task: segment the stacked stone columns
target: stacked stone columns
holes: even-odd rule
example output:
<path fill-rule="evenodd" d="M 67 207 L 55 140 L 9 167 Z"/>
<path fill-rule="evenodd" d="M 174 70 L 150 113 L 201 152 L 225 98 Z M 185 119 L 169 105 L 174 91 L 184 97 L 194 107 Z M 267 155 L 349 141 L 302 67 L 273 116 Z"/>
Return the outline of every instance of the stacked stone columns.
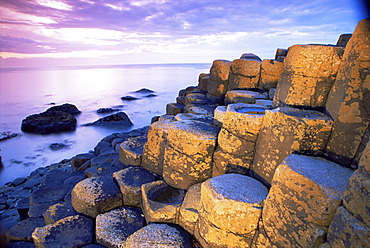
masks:
<path fill-rule="evenodd" d="M 257 141 L 255 155 L 252 168 L 252 175 L 269 187 L 276 168 L 287 156 L 293 152 L 298 152 L 311 155 L 317 155 L 321 153 L 324 148 L 331 131 L 332 123 L 331 118 L 321 112 L 308 110 L 303 110 L 287 107 L 283 107 L 272 110 L 267 110 L 265 115 L 260 133 Z"/>
<path fill-rule="evenodd" d="M 278 167 L 273 178 L 272 185 L 264 205 L 262 218 L 267 237 L 270 242 L 278 247 L 317 247 L 324 242 L 328 227 L 333 219 L 337 208 L 340 206 L 344 191 L 347 185 L 352 172 L 351 170 L 334 163 L 318 157 L 310 157 L 303 155 L 292 154 L 285 159 Z"/>
<path fill-rule="evenodd" d="M 329 159 L 346 166 L 351 166 L 357 169 L 358 160 L 354 159 L 370 122 L 370 19 L 363 19 L 357 26 L 351 38 L 347 44 L 342 63 L 336 80 L 329 94 L 326 106 L 326 111 L 334 120 L 333 132 L 332 133 L 325 151 Z"/>
<path fill-rule="evenodd" d="M 266 108 L 262 106 L 258 105 L 238 103 L 239 104 L 232 104 L 228 105 L 221 130 L 218 136 L 218 146 L 213 156 L 213 169 L 212 176 L 216 176 L 228 173 L 248 174 L 250 168 L 253 160 L 257 138 L 261 127 Z"/>
<path fill-rule="evenodd" d="M 228 90 L 241 89 L 246 89 L 257 88 L 260 77 L 261 61 L 250 59 L 235 59 L 231 64 L 230 77 L 228 86 Z"/>
<path fill-rule="evenodd" d="M 335 80 L 341 60 L 341 56 L 343 52 L 343 48 L 341 47 L 324 45 L 295 45 L 291 47 L 290 46 L 288 54 L 284 61 L 284 70 L 280 77 L 274 99 L 274 106 L 296 106 L 316 108 L 323 108 L 325 105 L 329 91 Z"/>

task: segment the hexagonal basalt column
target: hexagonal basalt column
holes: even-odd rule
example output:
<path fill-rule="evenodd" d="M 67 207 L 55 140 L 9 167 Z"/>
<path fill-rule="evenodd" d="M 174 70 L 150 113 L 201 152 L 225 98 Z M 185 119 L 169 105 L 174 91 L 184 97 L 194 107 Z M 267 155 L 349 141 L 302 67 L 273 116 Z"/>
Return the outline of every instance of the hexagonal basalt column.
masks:
<path fill-rule="evenodd" d="M 340 206 L 346 186 L 352 173 L 350 169 L 341 166 L 335 163 L 319 157 L 313 157 L 295 154 L 291 154 L 277 167 L 267 199 L 265 201 L 263 211 L 263 222 L 267 235 L 272 242 L 279 247 L 317 247 L 323 242 L 328 227 L 332 221 L 338 207 Z"/>
<path fill-rule="evenodd" d="M 198 224 L 195 235 L 204 247 L 249 247 L 252 242 L 253 237 L 257 229 L 258 223 L 262 213 L 262 204 L 268 193 L 267 188 L 262 184 L 256 180 L 247 176 L 236 174 L 225 174 L 208 180 L 201 185 L 201 206 Z"/>
<path fill-rule="evenodd" d="M 213 158 L 214 159 L 212 176 L 216 176 L 228 173 L 232 173 L 247 174 L 252 164 L 255 150 L 255 144 L 261 128 L 266 108 L 260 105 L 239 103 L 237 104 L 232 104 L 228 105 L 223 121 L 224 122 L 218 137 L 218 147 L 215 152 Z"/>
<path fill-rule="evenodd" d="M 212 156 L 216 143 L 219 128 L 203 122 L 189 120 L 179 121 L 171 123 L 171 127 L 168 131 L 167 142 L 168 142 L 164 157 L 163 170 L 163 179 L 170 185 L 177 188 L 186 189 L 190 186 L 199 182 L 201 182 L 211 177 Z"/>
<path fill-rule="evenodd" d="M 146 137 L 142 136 L 136 136 L 138 137 L 129 138 L 128 140 L 121 143 L 119 151 L 120 159 L 119 159 L 123 164 L 130 165 L 141 165 L 142 161 L 143 151 L 144 144 L 145 144 L 147 140 Z"/>
<path fill-rule="evenodd" d="M 226 105 L 234 103 L 244 103 L 253 104 L 259 99 L 266 99 L 268 98 L 267 94 L 253 91 L 243 90 L 233 90 L 227 92 L 225 98 L 225 103 Z"/>
<path fill-rule="evenodd" d="M 254 60 L 250 59 L 235 59 L 231 64 L 230 76 L 229 81 L 228 90 L 241 89 L 246 89 L 257 88 L 260 79 L 260 75 L 261 61 Z"/>
<path fill-rule="evenodd" d="M 263 122 L 262 127 L 256 145 L 256 149 L 252 169 L 253 176 L 269 187 L 276 168 L 285 158 L 293 152 L 297 152 L 308 155 L 317 155 L 322 153 L 332 128 L 332 121 L 330 117 L 318 111 L 303 110 L 286 107 L 283 107 L 272 110 L 267 110 Z"/>
<path fill-rule="evenodd" d="M 142 185 L 142 208 L 147 222 L 158 222 L 177 223 L 178 221 L 179 208 L 185 196 L 186 191 L 180 189 L 174 188 L 168 185 L 162 181 L 157 181 Z"/>

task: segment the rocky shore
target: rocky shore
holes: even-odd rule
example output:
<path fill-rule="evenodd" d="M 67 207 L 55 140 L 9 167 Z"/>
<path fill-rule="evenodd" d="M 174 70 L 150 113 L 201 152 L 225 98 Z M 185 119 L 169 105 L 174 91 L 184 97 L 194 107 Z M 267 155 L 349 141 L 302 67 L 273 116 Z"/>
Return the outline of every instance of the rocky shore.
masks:
<path fill-rule="evenodd" d="M 15 179 L 0 189 L 0 210 L 1 244 L 5 247 L 195 247 L 211 248 L 216 247 L 370 247 L 370 132 L 369 128 L 370 118 L 370 19 L 361 20 L 352 35 L 341 35 L 336 45 L 295 45 L 286 50 L 278 49 L 274 60 L 262 60 L 253 54 L 244 54 L 234 61 L 214 60 L 210 72 L 199 75 L 198 84 L 179 91 L 176 102 L 167 104 L 166 115 L 154 117 L 150 126 L 123 133 L 114 133 L 102 139 L 91 151 L 32 172 L 28 177 Z"/>

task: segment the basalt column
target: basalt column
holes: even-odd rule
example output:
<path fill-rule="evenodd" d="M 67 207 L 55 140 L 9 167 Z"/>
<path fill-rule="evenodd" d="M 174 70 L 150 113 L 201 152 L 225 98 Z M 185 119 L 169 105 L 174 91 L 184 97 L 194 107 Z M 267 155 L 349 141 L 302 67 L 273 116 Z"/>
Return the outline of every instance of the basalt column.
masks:
<path fill-rule="evenodd" d="M 216 176 L 228 173 L 248 174 L 251 165 L 252 165 L 255 149 L 256 141 L 262 125 L 264 115 L 266 108 L 260 105 L 239 103 L 228 105 L 221 130 L 218 136 L 218 145 L 213 156 L 213 169 L 212 176 Z"/>
<path fill-rule="evenodd" d="M 326 150 L 329 159 L 346 166 L 352 165 L 353 169 L 357 167 L 358 159 L 354 159 L 370 122 L 370 19 L 365 19 L 359 22 L 351 38 L 347 44 L 342 63 L 336 80 L 329 94 L 326 109 L 327 113 L 333 118 L 334 122 L 333 131 L 329 140 Z"/>
<path fill-rule="evenodd" d="M 289 52 L 284 61 L 284 70 L 279 79 L 274 99 L 274 106 L 286 106 L 299 107 L 321 108 L 325 107 L 327 96 L 335 80 L 340 64 L 343 51 L 342 47 L 323 45 L 295 45 L 289 48 Z"/>
<path fill-rule="evenodd" d="M 251 175 L 258 179 L 266 185 L 269 186 L 277 166 L 289 155 L 293 152 L 297 152 L 310 155 L 317 155 L 321 153 L 325 147 L 326 143 L 331 131 L 332 125 L 332 121 L 330 117 L 318 111 L 307 110 L 303 110 L 287 107 L 282 107 L 272 110 L 266 110 L 261 130 L 257 141 L 255 155 L 252 168 Z"/>

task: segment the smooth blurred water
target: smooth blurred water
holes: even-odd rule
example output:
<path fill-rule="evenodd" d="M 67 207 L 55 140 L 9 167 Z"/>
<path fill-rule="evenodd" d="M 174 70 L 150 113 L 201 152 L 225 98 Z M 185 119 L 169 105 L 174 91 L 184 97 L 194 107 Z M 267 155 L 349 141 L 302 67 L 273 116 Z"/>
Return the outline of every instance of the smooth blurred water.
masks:
<path fill-rule="evenodd" d="M 93 149 L 102 138 L 114 132 L 123 132 L 149 125 L 153 116 L 165 114 L 166 103 L 175 102 L 179 90 L 187 87 L 197 85 L 198 74 L 209 72 L 210 64 L 165 64 L 161 65 L 136 65 L 81 67 L 69 67 L 48 69 L 38 68 L 30 68 L 0 69 L 0 132 L 8 131 L 19 134 L 17 137 L 0 142 L 0 153 L 5 168 L 0 172 L 0 186 L 19 177 L 24 177 L 37 168 L 49 165 L 74 156 L 79 153 L 83 153 Z M 40 113 L 51 107 L 53 102 L 57 105 L 68 103 L 75 104 L 82 113 L 77 116 L 78 125 L 75 131 L 44 135 L 23 133 L 20 129 L 22 119 L 32 114 Z M 107 107 L 119 108 L 127 113 L 134 124 L 131 128 L 119 129 L 85 126 L 80 125 L 92 122 L 106 115 L 96 113 L 97 109 Z M 157 97 L 140 99 L 135 101 L 121 101 L 121 97 L 126 95 L 143 96 L 132 92 L 142 88 L 148 88 L 154 90 Z M 49 148 L 51 143 L 67 143 L 68 147 L 56 151 Z"/>

